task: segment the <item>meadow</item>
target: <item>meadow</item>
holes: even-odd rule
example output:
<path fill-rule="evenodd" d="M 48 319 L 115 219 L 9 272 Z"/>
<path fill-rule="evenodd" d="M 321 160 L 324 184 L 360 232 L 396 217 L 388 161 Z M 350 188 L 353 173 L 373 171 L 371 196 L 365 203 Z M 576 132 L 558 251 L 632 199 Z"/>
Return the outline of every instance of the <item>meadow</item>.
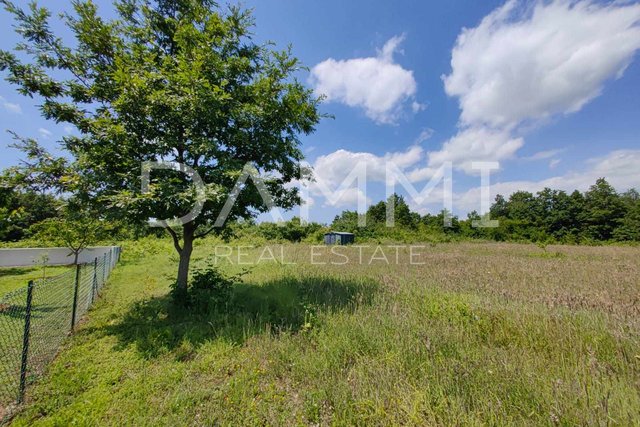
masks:
<path fill-rule="evenodd" d="M 169 293 L 178 262 L 167 240 L 148 239 L 124 244 L 122 257 L 102 295 L 40 381 L 29 388 L 25 406 L 11 422 L 15 425 L 214 425 L 640 425 L 640 247 L 549 246 L 490 243 L 451 243 L 390 247 L 343 247 L 333 251 L 304 244 L 262 247 L 237 246 L 220 248 L 214 239 L 204 239 L 195 249 L 194 269 L 215 265 L 230 275 L 244 273 L 223 307 L 207 311 L 182 309 L 172 305 Z"/>
<path fill-rule="evenodd" d="M 6 267 L 0 268 L 0 298 L 7 293 L 19 288 L 26 287 L 30 280 L 36 280 L 53 277 L 67 272 L 70 267 L 68 266 L 34 266 L 32 267 Z"/>

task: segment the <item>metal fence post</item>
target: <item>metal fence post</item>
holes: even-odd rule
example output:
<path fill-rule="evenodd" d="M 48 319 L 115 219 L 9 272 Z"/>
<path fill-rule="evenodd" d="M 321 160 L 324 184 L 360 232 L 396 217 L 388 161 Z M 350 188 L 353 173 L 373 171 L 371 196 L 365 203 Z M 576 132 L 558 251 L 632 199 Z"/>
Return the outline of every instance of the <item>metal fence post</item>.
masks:
<path fill-rule="evenodd" d="M 106 251 L 103 255 L 102 274 L 102 282 L 101 286 L 104 285 L 104 284 L 106 280 Z"/>
<path fill-rule="evenodd" d="M 95 256 L 94 262 L 93 281 L 91 297 L 91 304 L 93 304 L 97 291 L 98 286 L 97 271 L 97 264 L 98 260 Z"/>
<path fill-rule="evenodd" d="M 28 361 L 29 340 L 30 334 L 30 328 L 31 312 L 33 292 L 34 282 L 32 280 L 28 282 L 27 296 L 25 312 L 25 318 L 23 338 L 23 344 L 21 364 L 18 403 L 22 403 L 24 396 L 26 385 L 26 376 Z"/>
<path fill-rule="evenodd" d="M 76 269 L 74 292 L 72 312 L 71 327 L 71 331 L 73 332 L 76 321 L 77 307 L 78 292 L 80 279 L 80 275 L 81 265 L 77 263 Z"/>

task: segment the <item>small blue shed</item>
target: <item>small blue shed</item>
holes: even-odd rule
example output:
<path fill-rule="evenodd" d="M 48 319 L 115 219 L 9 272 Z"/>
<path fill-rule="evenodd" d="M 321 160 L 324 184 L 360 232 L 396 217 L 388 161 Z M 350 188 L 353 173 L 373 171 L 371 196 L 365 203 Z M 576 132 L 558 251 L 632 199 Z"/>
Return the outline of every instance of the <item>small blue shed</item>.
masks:
<path fill-rule="evenodd" d="M 355 239 L 355 235 L 353 233 L 343 232 L 336 232 L 332 231 L 324 234 L 324 243 L 327 245 L 344 245 L 354 243 Z"/>

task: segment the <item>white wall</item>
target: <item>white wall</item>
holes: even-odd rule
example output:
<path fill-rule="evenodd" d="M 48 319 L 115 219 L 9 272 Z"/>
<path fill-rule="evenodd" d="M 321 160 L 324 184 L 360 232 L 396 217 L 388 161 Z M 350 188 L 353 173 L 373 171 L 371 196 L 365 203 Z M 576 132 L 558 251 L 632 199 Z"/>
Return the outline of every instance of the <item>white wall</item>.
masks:
<path fill-rule="evenodd" d="M 41 264 L 44 256 L 48 256 L 47 265 L 66 265 L 73 264 L 74 256 L 68 248 L 12 248 L 10 249 L 0 249 L 0 267 L 10 267 L 31 266 Z M 100 260 L 101 257 L 115 247 L 93 247 L 84 249 L 79 255 L 78 262 L 83 263 L 93 262 L 96 257 Z"/>

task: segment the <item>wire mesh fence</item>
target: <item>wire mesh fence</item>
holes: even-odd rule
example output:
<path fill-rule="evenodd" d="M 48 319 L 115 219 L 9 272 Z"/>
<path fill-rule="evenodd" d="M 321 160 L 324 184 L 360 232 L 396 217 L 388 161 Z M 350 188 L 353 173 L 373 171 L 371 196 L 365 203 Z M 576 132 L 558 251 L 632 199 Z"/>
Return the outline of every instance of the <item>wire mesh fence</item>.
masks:
<path fill-rule="evenodd" d="M 97 298 L 102 287 L 119 259 L 120 247 L 113 247 L 101 257 L 95 258 L 94 262 L 78 265 L 61 275 L 30 281 L 26 287 L 18 289 L 4 296 L 0 301 L 0 407 L 16 401 L 20 402 L 23 398 L 25 387 L 42 373 L 55 356 L 62 343 Z"/>

